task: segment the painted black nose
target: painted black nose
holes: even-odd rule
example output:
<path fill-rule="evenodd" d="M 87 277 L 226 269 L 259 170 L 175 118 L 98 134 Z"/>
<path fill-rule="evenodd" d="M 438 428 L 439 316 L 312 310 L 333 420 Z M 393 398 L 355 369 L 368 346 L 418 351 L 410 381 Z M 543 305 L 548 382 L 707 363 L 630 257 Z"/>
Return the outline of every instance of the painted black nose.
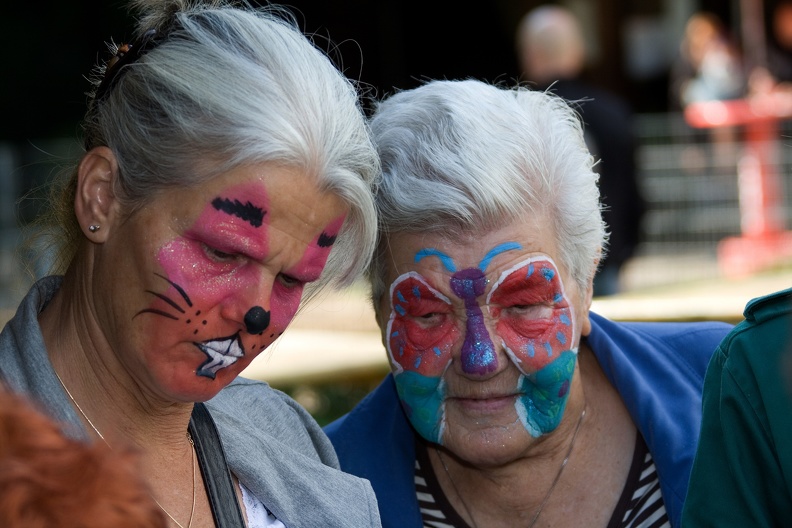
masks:
<path fill-rule="evenodd" d="M 259 306 L 254 306 L 245 314 L 244 321 L 247 332 L 251 334 L 258 334 L 264 331 L 268 327 L 270 320 L 270 313 Z"/>

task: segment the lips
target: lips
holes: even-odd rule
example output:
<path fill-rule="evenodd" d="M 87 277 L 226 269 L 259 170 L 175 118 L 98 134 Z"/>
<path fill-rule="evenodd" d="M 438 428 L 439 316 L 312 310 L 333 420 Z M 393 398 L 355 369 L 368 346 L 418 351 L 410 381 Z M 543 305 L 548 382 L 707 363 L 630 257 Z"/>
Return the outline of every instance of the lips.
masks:
<path fill-rule="evenodd" d="M 217 371 L 235 364 L 239 358 L 244 357 L 244 353 L 239 335 L 238 333 L 228 337 L 198 343 L 194 343 L 208 358 L 205 362 L 200 365 L 196 372 L 197 375 L 215 379 Z"/>
<path fill-rule="evenodd" d="M 448 402 L 454 402 L 461 407 L 470 411 L 489 412 L 493 412 L 501 410 L 504 408 L 513 408 L 515 400 L 519 395 L 514 393 L 502 394 L 491 394 L 486 396 L 478 395 L 466 397 L 458 396 L 446 398 Z"/>

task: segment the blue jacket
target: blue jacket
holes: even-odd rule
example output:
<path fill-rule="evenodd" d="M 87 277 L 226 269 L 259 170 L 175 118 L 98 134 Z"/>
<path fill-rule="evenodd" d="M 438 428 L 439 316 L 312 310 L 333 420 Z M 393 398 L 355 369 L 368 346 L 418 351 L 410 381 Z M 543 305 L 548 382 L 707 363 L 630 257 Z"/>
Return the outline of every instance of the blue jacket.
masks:
<path fill-rule="evenodd" d="M 711 354 L 732 327 L 724 323 L 618 323 L 591 313 L 592 332 L 587 339 L 603 370 L 622 398 L 651 452 L 657 469 L 666 508 L 673 526 L 678 526 L 698 438 L 701 416 L 701 395 L 704 376 Z M 343 470 L 369 480 L 377 494 L 383 528 L 420 528 L 422 524 L 414 484 L 415 436 L 398 400 L 393 379 L 390 375 L 349 413 L 325 428 L 336 450 Z"/>

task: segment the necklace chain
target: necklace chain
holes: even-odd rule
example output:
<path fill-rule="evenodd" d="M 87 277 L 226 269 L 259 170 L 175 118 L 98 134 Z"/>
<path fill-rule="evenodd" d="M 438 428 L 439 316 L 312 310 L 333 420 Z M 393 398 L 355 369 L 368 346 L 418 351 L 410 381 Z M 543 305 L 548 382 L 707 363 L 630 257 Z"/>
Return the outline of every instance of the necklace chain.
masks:
<path fill-rule="evenodd" d="M 188 528 L 192 525 L 196 502 L 196 464 L 195 457 L 194 442 L 188 430 L 186 435 L 191 447 L 191 453 L 193 482 L 192 505 L 187 527 Z M 79 412 L 99 437 L 108 447 L 112 448 L 99 430 L 89 418 L 74 398 L 57 372 L 53 369 L 56 376 L 62 387 Z M 152 494 L 152 498 L 162 511 L 180 528 L 185 528 L 182 524 L 177 521 L 157 500 Z"/>
<path fill-rule="evenodd" d="M 560 479 L 561 475 L 569 460 L 573 448 L 584 418 L 586 414 L 586 407 L 584 406 L 579 418 L 568 449 L 556 475 L 550 487 L 527 528 L 533 528 Z M 479 528 L 471 512 L 459 491 L 450 473 L 442 453 L 439 448 L 435 447 L 436 452 L 446 474 L 455 492 L 466 512 L 474 528 Z"/>

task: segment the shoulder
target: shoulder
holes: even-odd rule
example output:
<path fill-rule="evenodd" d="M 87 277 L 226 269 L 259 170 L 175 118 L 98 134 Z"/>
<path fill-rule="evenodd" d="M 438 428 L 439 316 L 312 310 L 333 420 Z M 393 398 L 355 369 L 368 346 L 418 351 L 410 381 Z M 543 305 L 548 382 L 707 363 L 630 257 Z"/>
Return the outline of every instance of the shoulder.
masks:
<path fill-rule="evenodd" d="M 369 480 L 379 501 L 379 510 L 385 526 L 419 526 L 421 521 L 414 485 L 415 437 L 399 401 L 392 375 L 388 375 L 383 382 L 348 414 L 325 428 L 337 451 L 342 470 Z"/>
<path fill-rule="evenodd" d="M 364 480 L 340 471 L 338 461 L 330 441 L 312 417 L 290 397 L 263 382 L 238 378 L 206 404 L 217 425 L 230 469 L 285 525 L 296 528 L 315 526 L 365 528 L 379 526 L 379 516 L 376 499 L 370 484 Z"/>
<path fill-rule="evenodd" d="M 746 306 L 744 313 L 746 319 L 758 324 L 776 317 L 792 315 L 792 288 L 788 288 L 771 294 L 753 299 Z"/>
<path fill-rule="evenodd" d="M 324 428 L 336 450 L 342 470 L 371 480 L 376 492 L 379 497 L 383 488 L 392 488 L 396 482 L 400 482 L 402 473 L 412 469 L 415 455 L 413 431 L 402 409 L 396 390 L 392 375 L 388 375 L 380 385 L 345 416 Z"/>
<path fill-rule="evenodd" d="M 343 460 L 349 450 L 348 456 L 355 457 L 362 455 L 350 439 L 362 440 L 371 439 L 387 430 L 392 430 L 403 416 L 392 375 L 388 375 L 379 386 L 365 397 L 347 414 L 325 427 L 325 431 L 335 446 L 343 465 Z"/>
<path fill-rule="evenodd" d="M 271 387 L 267 383 L 240 377 L 235 380 L 208 402 L 207 406 L 221 431 L 221 435 L 230 442 L 246 442 L 249 436 L 258 436 L 276 440 L 303 454 L 333 466 L 337 466 L 337 459 L 326 436 L 311 415 L 293 399 L 284 393 Z"/>
<path fill-rule="evenodd" d="M 761 372 L 770 375 L 779 372 L 792 353 L 792 288 L 751 300 L 746 306 L 744 313 L 745 319 L 732 330 L 719 346 L 717 359 L 734 377 L 743 377 L 748 371 Z"/>
<path fill-rule="evenodd" d="M 718 346 L 734 326 L 721 322 L 614 322 L 591 312 L 592 331 L 587 339 L 604 372 L 622 394 L 638 392 L 655 391 L 665 392 L 669 395 L 700 398 L 700 392 L 709 363 Z M 651 380 L 663 382 L 646 384 L 641 381 Z"/>
<path fill-rule="evenodd" d="M 591 312 L 592 329 L 591 338 L 607 347 L 637 351 L 645 351 L 654 355 L 663 352 L 666 356 L 671 355 L 687 357 L 702 355 L 708 359 L 722 339 L 734 328 L 731 324 L 717 321 L 695 322 L 614 322 Z"/>
<path fill-rule="evenodd" d="M 45 389 L 41 386 L 43 378 L 50 376 L 50 368 L 44 341 L 38 321 L 38 315 L 59 289 L 63 279 L 57 275 L 38 280 L 30 289 L 20 304 L 16 312 L 0 333 L 0 379 L 15 391 L 29 393 L 40 393 Z"/>

